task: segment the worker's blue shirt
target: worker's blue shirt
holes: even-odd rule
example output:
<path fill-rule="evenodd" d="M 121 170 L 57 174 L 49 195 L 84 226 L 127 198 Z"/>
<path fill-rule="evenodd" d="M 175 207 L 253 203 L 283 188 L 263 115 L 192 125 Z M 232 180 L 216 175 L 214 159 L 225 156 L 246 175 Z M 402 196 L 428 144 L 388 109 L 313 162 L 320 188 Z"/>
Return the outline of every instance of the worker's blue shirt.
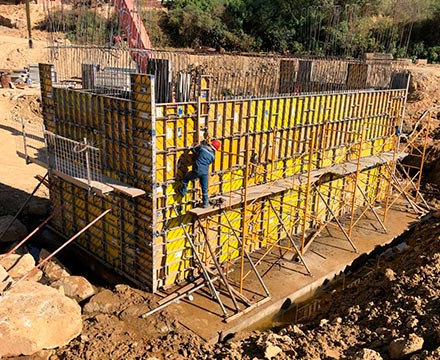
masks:
<path fill-rule="evenodd" d="M 202 174 L 209 174 L 209 168 L 210 164 L 214 161 L 215 157 L 214 151 L 212 149 L 209 145 L 200 145 L 193 148 L 193 152 L 196 154 L 196 158 L 193 167 L 193 171 L 197 171 L 197 173 Z"/>

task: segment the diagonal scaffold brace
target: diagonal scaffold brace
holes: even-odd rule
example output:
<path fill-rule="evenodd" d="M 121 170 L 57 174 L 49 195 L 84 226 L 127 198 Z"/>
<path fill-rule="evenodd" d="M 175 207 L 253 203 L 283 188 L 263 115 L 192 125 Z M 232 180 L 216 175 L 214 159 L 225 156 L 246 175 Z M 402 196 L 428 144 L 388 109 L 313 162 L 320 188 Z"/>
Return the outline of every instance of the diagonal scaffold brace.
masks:
<path fill-rule="evenodd" d="M 41 223 L 30 233 L 21 241 L 13 248 L 6 254 L 0 259 L 3 260 L 12 254 L 25 243 L 36 233 L 40 230 L 57 214 L 57 210 L 55 210 L 52 214 Z"/>
<path fill-rule="evenodd" d="M 48 172 L 47 171 L 43 178 L 40 179 L 39 182 L 34 189 L 31 194 L 30 193 L 26 200 L 17 212 L 11 221 L 6 228 L 0 235 L 0 241 L 10 228 L 26 206 L 38 190 L 40 187 L 45 181 L 48 176 Z"/>
<path fill-rule="evenodd" d="M 82 234 L 99 221 L 107 214 L 113 210 L 111 209 L 107 209 L 97 217 L 89 223 L 68 240 L 56 250 L 41 261 L 33 268 L 14 283 L 10 283 L 8 287 L 3 290 L 3 293 L 9 290 L 30 276 L 35 270 L 39 268 L 47 262 L 58 253 Z"/>
<path fill-rule="evenodd" d="M 220 297 L 219 293 L 216 289 L 210 275 L 208 270 L 204 264 L 198 253 L 197 249 L 190 235 L 181 221 L 180 220 L 180 225 L 183 230 L 192 250 L 196 261 L 202 271 L 203 276 L 205 279 L 213 297 L 218 302 L 224 316 L 224 317 L 228 317 L 228 314 Z M 181 219 L 182 216 L 180 212 L 174 204 L 174 209 Z"/>

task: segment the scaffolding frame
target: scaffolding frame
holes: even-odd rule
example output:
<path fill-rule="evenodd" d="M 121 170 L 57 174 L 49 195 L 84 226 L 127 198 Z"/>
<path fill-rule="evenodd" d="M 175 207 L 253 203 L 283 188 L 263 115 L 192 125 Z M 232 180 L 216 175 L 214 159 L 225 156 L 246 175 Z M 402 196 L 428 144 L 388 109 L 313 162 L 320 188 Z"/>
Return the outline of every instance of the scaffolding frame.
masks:
<path fill-rule="evenodd" d="M 362 162 L 363 157 L 362 154 L 365 149 L 363 148 L 365 133 L 369 124 L 368 119 L 365 118 L 362 124 L 360 132 L 349 130 L 346 131 L 349 135 L 357 138 L 347 150 L 347 156 L 354 154 L 355 156 L 342 163 L 332 163 L 321 177 L 328 174 L 339 176 L 344 176 L 344 179 L 352 182 L 347 185 L 345 181 L 342 187 L 338 189 L 338 193 L 352 194 L 347 197 L 343 197 L 339 200 L 335 198 L 331 199 L 333 203 L 339 203 L 338 207 L 339 213 L 335 213 L 330 204 L 330 200 L 326 200 L 325 196 L 319 188 L 319 180 L 312 182 L 310 180 L 311 176 L 309 171 L 306 189 L 306 198 L 309 198 L 312 191 L 315 191 L 330 215 L 331 215 L 326 221 L 322 222 L 314 214 L 308 211 L 310 207 L 304 206 L 304 219 L 310 218 L 315 224 L 319 224 L 317 228 L 311 227 L 311 235 L 307 236 L 306 225 L 307 221 L 303 220 L 303 230 L 301 236 L 301 251 L 303 256 L 314 240 L 329 226 L 333 225 L 340 229 L 343 235 L 349 243 L 355 253 L 357 249 L 352 239 L 352 232 L 354 228 L 365 215 L 370 210 L 384 232 L 387 232 L 385 225 L 373 205 L 377 200 L 378 194 L 369 197 L 362 188 L 361 172 L 367 168 Z M 323 136 L 323 145 L 322 149 L 325 149 L 325 144 L 326 140 L 329 135 L 329 129 L 324 129 Z M 344 226 L 341 219 L 344 215 L 349 215 L 349 221 L 348 226 Z M 359 215 L 355 212 L 363 207 Z M 378 164 L 374 162 L 369 166 L 375 166 Z M 381 146 L 386 147 L 386 142 Z M 358 194 L 360 194 L 360 205 Z M 366 182 L 364 185 L 369 186 Z"/>
<path fill-rule="evenodd" d="M 378 192 L 371 194 L 368 189 L 364 189 L 368 184 L 362 180 L 361 174 L 363 170 L 380 166 L 385 169 L 374 176 L 378 179 L 385 178 L 392 185 L 386 189 L 394 188 L 397 193 L 397 198 L 403 196 L 419 214 L 425 213 L 429 208 L 419 190 L 422 169 L 426 151 L 426 144 L 428 137 L 429 121 L 423 121 L 429 112 L 423 113 L 405 147 L 398 149 L 401 138 L 396 132 L 396 125 L 384 124 L 389 137 L 382 145 L 384 152 L 365 157 L 364 136 L 368 126 L 372 124 L 365 118 L 360 132 L 351 130 L 346 131 L 354 139 L 347 151 L 347 162 L 335 162 L 323 169 L 313 170 L 313 161 L 320 161 L 319 156 L 316 160 L 313 155 L 320 154 L 320 149 L 316 149 L 315 142 L 321 140 L 325 143 L 325 138 L 330 136 L 324 125 L 320 133 L 311 134 L 309 141 L 309 153 L 302 156 L 308 159 L 303 164 L 307 171 L 292 178 L 291 189 L 296 187 L 303 188 L 305 196 L 302 217 L 295 222 L 302 225 L 302 233 L 295 238 L 291 235 L 293 231 L 286 228 L 283 218 L 284 213 L 278 213 L 273 204 L 274 200 L 265 194 L 249 200 L 248 196 L 251 186 L 248 185 L 247 178 L 252 169 L 259 165 L 251 162 L 248 149 L 246 149 L 245 155 L 236 155 L 245 157 L 245 170 L 244 185 L 242 191 L 242 208 L 235 211 L 241 212 L 242 226 L 240 230 L 235 229 L 230 220 L 226 217 L 228 224 L 219 224 L 211 216 L 215 211 L 211 211 L 197 215 L 196 223 L 200 224 L 200 228 L 209 228 L 212 222 L 227 228 L 238 238 L 239 233 L 245 242 L 239 242 L 241 252 L 246 250 L 246 238 L 252 235 L 249 230 L 254 219 L 249 209 L 257 200 L 266 197 L 269 205 L 277 216 L 280 226 L 284 228 L 291 247 L 283 246 L 279 244 L 283 239 L 270 243 L 264 251 L 252 265 L 257 267 L 270 252 L 276 247 L 288 251 L 295 251 L 294 257 L 298 258 L 305 267 L 309 274 L 311 274 L 303 255 L 321 232 L 331 225 L 338 227 L 355 252 L 358 252 L 352 238 L 352 232 L 362 218 L 370 211 L 383 233 L 388 233 L 385 223 L 386 213 L 396 202 L 390 202 L 388 190 L 384 197 Z M 352 182 L 350 193 L 340 205 L 340 209 L 347 208 L 345 212 L 337 215 L 325 199 L 319 188 L 319 182 L 322 177 L 328 174 L 342 176 Z M 319 223 L 307 203 L 311 198 L 311 192 L 316 192 L 331 216 L 326 222 Z M 245 256 L 241 253 L 239 258 L 240 268 L 239 288 L 242 293 L 244 286 L 244 282 L 249 273 L 244 271 Z M 420 166 L 416 167 L 402 163 L 401 158 L 407 154 L 417 154 L 420 160 Z M 230 210 L 235 206 L 232 200 L 233 192 L 229 191 L 229 199 L 225 205 L 217 204 L 221 213 L 226 214 L 226 209 Z M 406 185 L 402 186 L 396 173 L 407 177 Z M 344 214 L 349 215 L 348 225 L 344 226 L 340 219 Z M 310 221 L 316 221 L 319 226 L 315 228 L 305 226 Z M 406 169 L 416 169 L 416 174 L 411 177 Z M 280 179 L 267 183 L 268 188 L 274 186 Z M 411 197 L 408 189 L 409 185 L 416 195 Z M 204 231 L 204 241 L 209 243 L 209 238 Z M 381 207 L 378 203 L 383 205 L 383 215 L 378 211 Z M 312 236 L 307 235 L 308 229 L 312 229 Z M 417 205 L 417 199 L 421 200 L 423 206 Z M 392 151 L 384 150 L 392 144 Z M 285 260 L 285 253 L 279 256 Z M 345 186 L 341 191 L 348 192 Z M 202 227 L 202 218 L 206 225 Z M 391 172 L 393 164 L 395 173 Z M 277 133 L 274 129 L 274 138 Z M 397 165 L 403 169 L 398 170 Z M 300 180 L 306 178 L 305 182 Z M 418 138 L 421 142 L 417 143 Z"/>
<path fill-rule="evenodd" d="M 309 159 L 304 163 L 308 171 L 293 177 L 288 186 L 283 190 L 292 190 L 296 188 L 304 188 L 305 197 L 304 201 L 303 218 L 296 218 L 296 223 L 300 223 L 303 229 L 302 234 L 295 239 L 292 234 L 292 230 L 287 228 L 283 214 L 278 213 L 269 194 L 262 194 L 249 200 L 248 195 L 250 188 L 247 181 L 251 168 L 258 165 L 250 161 L 250 151 L 246 148 L 244 185 L 241 202 L 244 206 L 236 211 L 241 213 L 242 225 L 240 230 L 235 229 L 228 218 L 225 209 L 231 210 L 233 208 L 232 191 L 229 192 L 229 201 L 224 205 L 219 204 L 220 212 L 225 217 L 228 224 L 220 224 L 210 216 L 212 211 L 197 217 L 195 221 L 203 231 L 203 241 L 208 245 L 210 240 L 205 230 L 212 223 L 227 229 L 237 238 L 239 246 L 236 250 L 241 252 L 238 260 L 240 264 L 239 291 L 243 293 L 245 279 L 250 275 L 251 271 L 245 271 L 245 260 L 249 261 L 254 272 L 258 274 L 256 268 L 275 247 L 285 251 L 281 257 L 285 259 L 286 251 L 292 251 L 306 269 L 308 275 L 312 274 L 303 256 L 315 237 L 328 226 L 334 220 L 355 251 L 357 250 L 350 236 L 353 228 L 367 211 L 363 211 L 355 221 L 354 212 L 356 208 L 356 192 L 355 190 L 349 202 L 352 221 L 347 231 L 326 201 L 324 202 L 332 217 L 320 227 L 319 232 L 315 232 L 313 238 L 306 243 L 305 239 L 307 218 L 314 218 L 307 210 L 307 205 L 312 189 L 318 192 L 319 197 L 324 200 L 322 195 L 317 188 L 318 181 L 323 175 L 331 172 L 332 167 L 339 167 L 338 175 L 345 174 L 355 179 L 354 188 L 361 193 L 368 209 L 374 213 L 375 217 L 386 232 L 386 229 L 368 198 L 363 191 L 358 182 L 361 169 L 362 146 L 365 127 L 367 123 L 365 122 L 358 142 L 351 145 L 356 148 L 354 161 L 356 165 L 355 171 L 350 172 L 343 163 L 332 164 L 328 169 L 313 170 L 319 174 L 313 174 L 312 162 L 315 154 L 315 144 L 318 139 L 317 134 L 312 134 L 309 143 L 309 153 L 302 156 Z M 267 202 L 277 218 L 286 235 L 288 246 L 279 245 L 285 239 L 279 238 L 273 242 L 268 242 L 267 248 L 254 264 L 247 252 L 249 244 L 245 241 L 254 234 L 250 233 L 251 225 L 255 220 L 255 213 L 249 211 L 250 207 L 263 197 L 267 197 Z M 279 179 L 266 184 L 268 189 L 274 186 Z M 260 284 L 266 288 L 260 275 Z M 230 267 L 227 262 L 224 267 Z M 270 232 L 265 237 L 270 237 Z M 202 219 L 206 224 L 202 225 Z M 214 256 L 212 250 L 210 256 Z M 292 204 L 287 204 L 292 208 Z"/>
<path fill-rule="evenodd" d="M 395 205 L 402 196 L 416 215 L 420 216 L 426 214 L 431 208 L 420 192 L 420 188 L 422 177 L 427 145 L 431 128 L 431 123 L 432 113 L 440 109 L 439 105 L 427 109 L 423 112 L 414 126 L 412 132 L 408 134 L 402 134 L 402 125 L 396 128 L 395 149 L 393 158 L 391 162 L 387 163 L 387 176 L 382 176 L 387 182 L 386 197 L 383 216 L 385 222 L 389 209 Z M 403 161 L 402 156 L 397 156 L 398 151 L 402 154 L 412 157 L 416 161 L 416 165 Z"/>
<path fill-rule="evenodd" d="M 248 252 L 242 245 L 239 235 L 234 232 L 234 235 L 250 265 L 264 291 L 265 295 L 262 299 L 254 303 L 243 294 L 242 289 L 236 290 L 233 283 L 228 279 L 228 269 L 217 260 L 219 255 L 212 246 L 204 229 L 199 218 L 197 221 L 203 234 L 203 238 L 202 242 L 197 242 L 196 236 L 189 233 L 185 226 L 188 225 L 183 222 L 182 214 L 178 207 L 174 204 L 173 208 L 180 220 L 180 226 L 183 230 L 187 241 L 192 251 L 195 272 L 193 281 L 175 291 L 158 302 L 159 306 L 143 314 L 142 317 L 145 318 L 167 306 L 177 300 L 187 297 L 192 293 L 205 287 L 208 287 L 211 296 L 218 304 L 221 310 L 225 322 L 230 322 L 245 314 L 253 309 L 262 305 L 271 299 L 269 291 L 259 273 Z M 227 307 L 222 299 L 222 286 L 226 291 L 226 295 L 232 300 L 233 308 L 233 314 L 228 313 Z M 219 284 L 217 289 L 215 285 L 217 281 Z M 200 251 L 201 247 L 207 250 Z"/>

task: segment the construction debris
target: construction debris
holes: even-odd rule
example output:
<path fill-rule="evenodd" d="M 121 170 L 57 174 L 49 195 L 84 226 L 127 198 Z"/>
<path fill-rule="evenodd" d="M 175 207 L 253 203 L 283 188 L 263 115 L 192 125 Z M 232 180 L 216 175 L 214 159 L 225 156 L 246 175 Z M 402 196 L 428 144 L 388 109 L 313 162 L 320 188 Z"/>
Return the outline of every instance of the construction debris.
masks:
<path fill-rule="evenodd" d="M 0 257 L 0 263 L 13 279 L 18 279 L 27 274 L 34 268 L 35 264 L 35 259 L 29 254 L 21 255 L 15 254 L 10 254 L 7 258 L 1 259 Z M 42 272 L 39 270 L 34 270 L 31 275 L 32 280 L 36 281 L 40 280 L 42 276 Z"/>
<path fill-rule="evenodd" d="M 78 303 L 93 296 L 96 292 L 94 288 L 87 279 L 81 276 L 66 276 L 52 283 L 51 282 L 51 287 L 58 288 L 62 287 L 65 295 L 76 300 Z"/>
<path fill-rule="evenodd" d="M 26 68 L 9 71 L 0 71 L 0 83 L 1 87 L 6 88 L 22 88 L 30 86 L 31 84 L 39 86 L 39 80 L 38 64 L 33 64 Z"/>
<path fill-rule="evenodd" d="M 423 338 L 413 333 L 408 335 L 408 337 L 395 339 L 390 343 L 389 348 L 390 359 L 401 359 L 422 349 L 423 348 L 424 340 Z"/>

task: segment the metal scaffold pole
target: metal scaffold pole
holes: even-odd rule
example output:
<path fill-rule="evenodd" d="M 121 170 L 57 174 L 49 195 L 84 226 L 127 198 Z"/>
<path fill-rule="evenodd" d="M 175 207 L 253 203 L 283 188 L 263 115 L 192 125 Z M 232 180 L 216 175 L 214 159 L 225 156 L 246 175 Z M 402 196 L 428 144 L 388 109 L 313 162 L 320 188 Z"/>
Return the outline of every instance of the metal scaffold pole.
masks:
<path fill-rule="evenodd" d="M 301 251 L 301 255 L 304 255 L 304 251 L 306 238 L 306 234 L 308 221 L 308 215 L 309 201 L 311 186 L 311 172 L 313 168 L 313 162 L 315 143 L 315 138 L 316 134 L 312 132 L 311 137 L 309 144 L 309 151 L 307 169 L 307 182 L 305 186 L 304 195 L 304 203 L 302 223 Z"/>
<path fill-rule="evenodd" d="M 364 139 L 367 123 L 365 117 L 361 127 L 360 140 L 358 144 L 358 148 L 356 160 L 356 170 L 353 177 L 352 176 L 354 183 L 351 185 L 353 186 L 351 206 L 350 213 L 349 227 L 347 233 L 349 238 L 351 239 L 352 232 L 354 225 L 355 220 L 356 202 L 356 197 L 358 189 L 359 178 L 360 172 L 360 163 L 362 155 Z"/>
<path fill-rule="evenodd" d="M 245 139 L 246 142 L 245 147 L 246 150 L 245 155 L 245 163 L 244 180 L 243 178 L 244 184 L 243 196 L 242 227 L 242 233 L 240 265 L 240 281 L 239 290 L 242 294 L 243 290 L 244 269 L 245 261 L 245 255 L 247 243 L 248 229 L 249 224 L 247 223 L 248 211 L 247 207 L 248 207 L 247 201 L 248 191 L 249 161 L 250 161 L 249 142 L 247 136 Z"/>

